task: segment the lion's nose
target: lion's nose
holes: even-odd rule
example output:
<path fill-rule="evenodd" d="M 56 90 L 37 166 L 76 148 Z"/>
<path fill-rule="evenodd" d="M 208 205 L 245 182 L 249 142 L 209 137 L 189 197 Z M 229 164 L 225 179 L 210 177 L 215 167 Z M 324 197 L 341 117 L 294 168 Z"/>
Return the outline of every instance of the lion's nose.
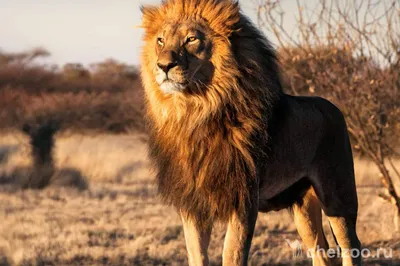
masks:
<path fill-rule="evenodd" d="M 162 63 L 161 62 L 157 63 L 157 66 L 161 69 L 167 74 L 168 73 L 170 69 L 175 68 L 173 67 L 177 66 L 177 62 L 175 60 L 174 62 L 170 62 Z"/>

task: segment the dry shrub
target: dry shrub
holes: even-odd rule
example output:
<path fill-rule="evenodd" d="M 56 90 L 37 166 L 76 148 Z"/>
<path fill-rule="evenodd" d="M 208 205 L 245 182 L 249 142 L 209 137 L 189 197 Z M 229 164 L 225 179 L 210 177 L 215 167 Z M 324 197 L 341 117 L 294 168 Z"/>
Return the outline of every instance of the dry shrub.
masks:
<path fill-rule="evenodd" d="M 80 131 L 92 130 L 121 133 L 130 130 L 143 131 L 143 99 L 140 79 L 136 68 L 111 59 L 92 65 L 90 71 L 79 64 L 66 64 L 61 70 L 56 67 L 38 64 L 34 59 L 49 53 L 39 53 L 34 51 L 15 54 L 0 53 L 0 118 L 2 122 L 0 128 L 4 129 L 19 128 L 23 123 L 39 118 L 43 120 L 56 119 L 61 121 L 63 130 Z"/>

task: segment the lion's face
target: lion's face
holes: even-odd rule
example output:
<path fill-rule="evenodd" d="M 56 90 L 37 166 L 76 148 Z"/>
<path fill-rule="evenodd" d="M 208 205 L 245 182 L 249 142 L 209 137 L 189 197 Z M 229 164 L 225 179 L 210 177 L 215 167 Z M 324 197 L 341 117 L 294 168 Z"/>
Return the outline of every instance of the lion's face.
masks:
<path fill-rule="evenodd" d="M 171 100 L 169 99 L 188 101 L 199 99 L 197 96 L 213 92 L 217 83 L 219 87 L 228 88 L 232 83 L 235 75 L 239 75 L 230 38 L 232 32 L 237 32 L 240 18 L 239 6 L 236 1 L 226 0 L 211 1 L 207 0 L 167 0 L 162 2 L 161 6 L 148 6 L 142 7 L 143 18 L 141 26 L 145 29 L 144 36 L 145 45 L 142 54 L 142 77 L 148 97 L 156 97 L 160 99 Z M 216 95 L 221 92 L 214 92 Z M 194 97 L 184 97 L 189 95 Z"/>
<path fill-rule="evenodd" d="M 206 28 L 201 26 L 197 23 L 190 21 L 182 23 L 167 23 L 160 29 L 154 37 L 153 41 L 155 45 L 155 50 L 156 56 L 153 65 L 155 79 L 162 91 L 167 94 L 182 92 L 189 88 L 199 87 L 207 83 L 211 78 L 213 73 L 210 61 L 212 48 L 212 42 L 210 37 Z"/>

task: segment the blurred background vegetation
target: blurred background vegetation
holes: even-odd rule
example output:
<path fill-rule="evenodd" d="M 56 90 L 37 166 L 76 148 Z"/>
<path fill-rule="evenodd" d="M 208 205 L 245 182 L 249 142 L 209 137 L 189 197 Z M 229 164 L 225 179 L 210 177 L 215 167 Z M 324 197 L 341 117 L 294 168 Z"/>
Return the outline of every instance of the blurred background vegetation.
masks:
<path fill-rule="evenodd" d="M 0 122 L 0 126 L 3 130 L 20 128 L 25 123 L 42 123 L 51 119 L 61 121 L 62 129 L 76 132 L 91 131 L 121 133 L 130 130 L 143 131 L 143 93 L 137 67 L 129 65 L 110 59 L 86 67 L 79 63 L 69 63 L 62 66 L 48 65 L 40 63 L 43 57 L 47 57 L 51 54 L 43 48 L 36 48 L 29 51 L 14 53 L 0 52 Z"/>

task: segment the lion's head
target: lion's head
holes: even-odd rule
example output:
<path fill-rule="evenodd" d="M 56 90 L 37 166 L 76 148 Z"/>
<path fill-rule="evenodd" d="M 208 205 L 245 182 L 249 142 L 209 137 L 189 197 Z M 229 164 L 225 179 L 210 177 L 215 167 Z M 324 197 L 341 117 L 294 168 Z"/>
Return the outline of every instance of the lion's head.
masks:
<path fill-rule="evenodd" d="M 155 79 L 161 90 L 166 94 L 178 92 L 184 92 L 187 90 L 192 90 L 204 84 L 208 84 L 212 78 L 213 74 L 213 65 L 211 62 L 213 42 L 211 36 L 211 32 L 209 28 L 191 20 L 180 23 L 176 23 L 176 21 L 164 22 L 153 41 L 155 42 L 155 57 L 152 62 Z"/>
<path fill-rule="evenodd" d="M 163 93 L 170 94 L 179 92 L 184 93 L 199 93 L 216 80 L 224 67 L 232 58 L 230 41 L 228 37 L 234 28 L 232 27 L 240 20 L 238 4 L 230 1 L 183 1 L 167 1 L 160 7 L 143 7 L 143 25 L 146 30 L 145 38 L 146 42 L 144 61 L 148 67 L 149 75 L 153 76 L 155 82 Z M 199 5 L 203 6 L 199 9 Z"/>
<path fill-rule="evenodd" d="M 194 212 L 200 213 L 209 218 L 226 218 L 235 206 L 240 206 L 248 195 L 249 182 L 254 182 L 256 172 L 255 161 L 262 158 L 261 153 L 267 139 L 268 120 L 281 92 L 278 70 L 275 55 L 267 40 L 240 11 L 237 1 L 227 0 L 164 0 L 160 6 L 148 6 L 142 8 L 145 45 L 142 54 L 142 78 L 146 93 L 148 117 L 150 133 L 150 153 L 158 171 L 159 190 L 166 200 L 189 213 Z"/>

